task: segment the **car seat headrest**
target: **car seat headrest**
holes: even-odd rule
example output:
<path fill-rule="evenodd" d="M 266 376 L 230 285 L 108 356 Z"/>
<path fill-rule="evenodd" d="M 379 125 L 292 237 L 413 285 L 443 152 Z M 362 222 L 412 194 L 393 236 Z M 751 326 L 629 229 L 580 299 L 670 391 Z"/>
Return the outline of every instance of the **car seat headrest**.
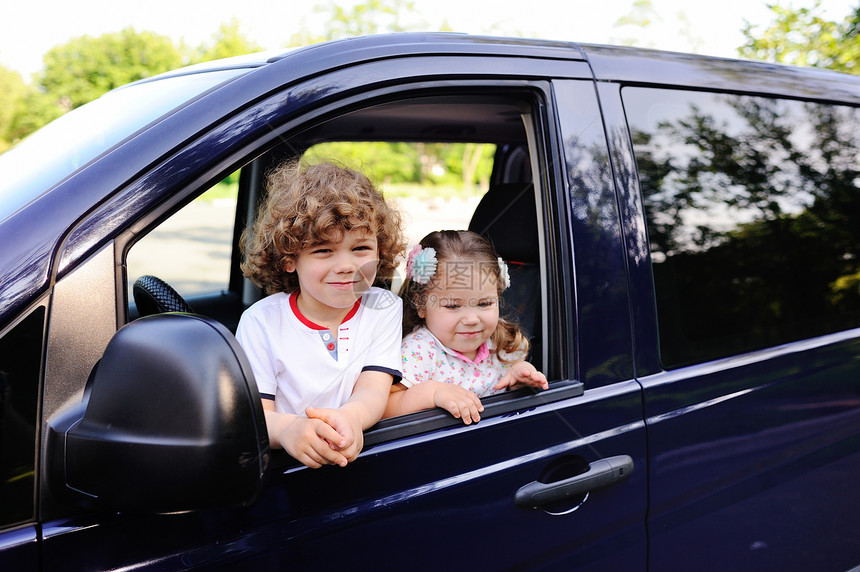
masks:
<path fill-rule="evenodd" d="M 488 239 L 502 258 L 510 262 L 539 263 L 538 233 L 536 207 L 533 184 L 529 182 L 499 184 L 491 187 L 478 204 L 469 224 L 469 230 L 478 233 Z"/>

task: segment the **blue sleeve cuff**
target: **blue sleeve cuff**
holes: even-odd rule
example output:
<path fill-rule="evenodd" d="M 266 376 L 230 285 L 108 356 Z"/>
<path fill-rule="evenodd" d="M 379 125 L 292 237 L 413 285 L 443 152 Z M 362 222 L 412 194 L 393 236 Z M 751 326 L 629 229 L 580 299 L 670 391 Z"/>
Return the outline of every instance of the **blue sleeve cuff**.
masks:
<path fill-rule="evenodd" d="M 398 370 L 393 369 L 380 366 L 375 366 L 369 365 L 362 368 L 362 371 L 376 371 L 388 374 L 392 376 L 393 380 L 392 384 L 398 383 L 402 378 L 402 373 Z"/>

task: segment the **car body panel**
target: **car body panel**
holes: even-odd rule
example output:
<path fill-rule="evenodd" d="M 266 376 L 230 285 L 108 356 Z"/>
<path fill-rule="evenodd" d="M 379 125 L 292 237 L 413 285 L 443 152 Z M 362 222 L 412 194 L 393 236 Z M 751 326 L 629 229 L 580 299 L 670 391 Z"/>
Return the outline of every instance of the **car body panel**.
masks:
<path fill-rule="evenodd" d="M 14 570 L 34 570 L 39 566 L 40 558 L 40 552 L 39 533 L 35 526 L 26 526 L 15 530 L 5 531 L 0 534 L 0 560 L 3 564 L 5 569 Z"/>
<path fill-rule="evenodd" d="M 366 448 L 359 460 L 344 469 L 334 467 L 316 471 L 294 466 L 271 472 L 264 496 L 251 509 L 200 512 L 186 515 L 140 518 L 126 517 L 65 520 L 47 524 L 44 544 L 45 570 L 62 569 L 79 546 L 98 541 L 111 549 L 101 550 L 92 560 L 98 569 L 120 568 L 141 562 L 163 569 L 180 569 L 192 566 L 274 567 L 314 565 L 323 553 L 328 566 L 367 566 L 382 554 L 390 565 L 432 570 L 455 558 L 464 565 L 492 569 L 521 566 L 569 569 L 573 564 L 597 570 L 620 566 L 626 569 L 644 569 L 645 546 L 643 489 L 647 475 L 636 471 L 622 483 L 591 495 L 576 511 L 555 517 L 537 509 L 520 509 L 513 504 L 516 489 L 534 480 L 552 458 L 609 456 L 617 452 L 644 451 L 644 426 L 634 413 L 640 401 L 638 384 L 620 387 L 596 389 L 575 405 L 563 401 L 504 418 L 488 419 L 470 428 L 462 426 Z M 122 549 L 126 538 L 147 538 L 131 551 Z M 442 542 L 444 549 L 425 550 L 432 538 Z M 638 465 L 645 460 L 639 455 L 633 460 Z M 385 547 L 368 550 L 368 543 Z"/>
<path fill-rule="evenodd" d="M 845 479 L 860 465 L 857 430 L 860 425 L 860 402 L 857 398 L 858 368 L 855 357 L 860 347 L 857 330 L 728 360 L 657 375 L 644 380 L 652 478 L 649 520 L 651 564 L 661 570 L 670 565 L 714 571 L 734 566 L 750 569 L 771 568 L 833 570 L 848 569 L 860 559 L 860 548 L 854 540 L 860 532 L 852 515 L 860 499 L 854 487 L 844 488 Z M 694 545 L 690 539 L 703 536 L 720 540 L 712 545 Z"/>

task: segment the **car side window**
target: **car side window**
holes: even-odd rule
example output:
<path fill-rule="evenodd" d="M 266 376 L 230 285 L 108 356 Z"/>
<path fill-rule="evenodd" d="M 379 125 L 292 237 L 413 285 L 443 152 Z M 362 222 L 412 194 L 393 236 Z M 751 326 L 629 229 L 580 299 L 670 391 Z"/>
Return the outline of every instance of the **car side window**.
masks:
<path fill-rule="evenodd" d="M 544 399 L 555 400 L 582 393 L 582 385 L 559 374 L 558 359 L 547 359 L 547 341 L 556 339 L 545 333 L 542 274 L 547 271 L 543 259 L 543 217 L 539 216 L 545 191 L 542 180 L 533 176 L 532 164 L 545 164 L 539 153 L 535 123 L 544 121 L 535 111 L 534 100 L 520 92 L 503 95 L 481 91 L 459 94 L 404 94 L 403 98 L 368 102 L 364 108 L 352 108 L 339 115 L 331 116 L 290 136 L 247 168 L 263 174 L 282 162 L 295 159 L 299 153 L 309 164 L 329 160 L 362 170 L 403 213 L 408 249 L 434 230 L 471 230 L 486 237 L 507 265 L 512 283 L 499 300 L 501 317 L 518 323 L 531 344 L 527 359 L 550 379 L 551 386 Z M 407 416 L 382 420 L 365 439 L 370 444 L 457 422 L 443 411 L 433 408 Z M 500 395 L 484 396 L 485 416 L 498 415 L 522 406 L 520 399 L 536 393 L 528 388 Z M 390 287 L 398 293 L 405 275 L 405 260 L 401 262 Z"/>
<path fill-rule="evenodd" d="M 34 517 L 35 458 L 37 435 L 37 418 L 42 352 L 44 337 L 45 307 L 38 307 L 0 338 L 0 527 L 28 521 Z"/>
<path fill-rule="evenodd" d="M 126 260 L 128 280 L 129 300 L 133 299 L 131 289 L 135 280 L 145 275 L 153 275 L 164 281 L 186 298 L 205 293 L 227 290 L 230 278 L 232 246 L 236 208 L 239 175 L 238 171 L 205 192 L 146 235 L 130 249 Z"/>
<path fill-rule="evenodd" d="M 860 193 L 858 189 L 860 137 L 854 128 L 860 118 L 860 110 L 852 107 L 760 97 L 625 87 L 623 97 L 634 144 L 648 226 L 663 366 L 669 369 L 860 326 Z"/>
<path fill-rule="evenodd" d="M 534 130 L 533 102 L 519 94 L 476 93 L 410 97 L 385 103 L 375 103 L 330 119 L 285 144 L 287 158 L 294 149 L 304 149 L 303 157 L 310 161 L 333 160 L 364 170 L 389 199 L 393 199 L 404 215 L 404 224 L 409 248 L 433 230 L 470 230 L 486 237 L 507 265 L 512 282 L 500 301 L 500 316 L 519 325 L 530 342 L 529 362 L 548 375 L 557 375 L 545 355 L 541 277 L 542 273 L 542 232 L 538 203 L 542 188 L 531 172 L 536 150 L 528 141 Z M 405 274 L 405 259 L 393 278 L 392 290 L 397 292 Z M 279 150 L 275 149 L 271 163 L 278 162 Z"/>

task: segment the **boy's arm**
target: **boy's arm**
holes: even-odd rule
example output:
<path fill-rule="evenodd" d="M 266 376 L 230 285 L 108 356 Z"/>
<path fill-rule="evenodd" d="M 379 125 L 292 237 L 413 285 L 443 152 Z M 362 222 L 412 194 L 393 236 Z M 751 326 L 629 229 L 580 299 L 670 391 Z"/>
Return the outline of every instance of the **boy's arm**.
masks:
<path fill-rule="evenodd" d="M 369 428 L 380 420 L 384 411 L 393 379 L 391 374 L 379 371 L 368 370 L 361 373 L 358 378 L 350 399 L 340 409 L 354 412 L 359 420 L 362 430 Z"/>
<path fill-rule="evenodd" d="M 363 430 L 372 426 L 382 417 L 394 376 L 389 371 L 399 373 L 398 369 L 401 362 L 400 348 L 402 325 L 402 300 L 391 292 L 374 289 L 374 295 L 385 296 L 391 304 L 377 307 L 381 313 L 372 321 L 373 331 L 366 332 L 372 341 L 367 352 L 362 357 L 366 368 L 357 376 L 350 398 L 343 405 L 336 409 L 321 409 L 310 407 L 304 411 L 308 416 L 325 422 L 335 429 L 343 438 L 338 442 L 332 442 L 332 447 L 344 454 L 349 461 L 355 459 L 363 447 Z"/>
<path fill-rule="evenodd" d="M 283 448 L 295 459 L 311 468 L 318 468 L 325 464 L 336 464 L 344 467 L 349 461 L 342 453 L 332 448 L 329 443 L 338 443 L 342 438 L 335 429 L 319 419 L 312 419 L 298 415 L 278 413 L 274 411 L 274 401 L 267 399 L 262 400 L 270 444 L 271 448 Z"/>
<path fill-rule="evenodd" d="M 366 370 L 359 375 L 351 395 L 345 404 L 336 409 L 307 408 L 306 413 L 309 418 L 320 420 L 332 427 L 339 434 L 340 440 L 330 440 L 333 449 L 340 452 L 350 462 L 357 457 L 363 446 L 363 430 L 372 426 L 381 418 L 385 408 L 393 378 L 391 374 L 378 371 Z"/>
<path fill-rule="evenodd" d="M 428 409 L 435 407 L 441 407 L 450 413 L 456 418 L 460 418 L 466 425 L 480 420 L 480 412 L 484 410 L 480 400 L 474 393 L 459 386 L 449 383 L 430 380 L 415 384 L 408 388 L 401 384 L 397 384 L 392 387 L 385 410 L 384 417 L 391 417 Z"/>

